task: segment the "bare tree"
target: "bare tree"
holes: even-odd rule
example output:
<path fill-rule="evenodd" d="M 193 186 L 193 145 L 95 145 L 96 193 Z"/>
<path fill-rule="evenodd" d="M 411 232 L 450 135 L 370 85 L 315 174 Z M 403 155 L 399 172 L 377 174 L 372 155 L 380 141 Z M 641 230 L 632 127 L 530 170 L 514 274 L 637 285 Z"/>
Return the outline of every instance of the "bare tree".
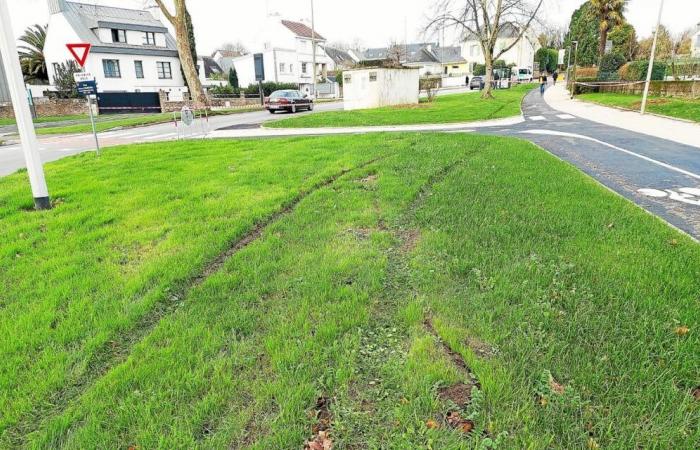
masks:
<path fill-rule="evenodd" d="M 404 62 L 406 62 L 407 57 L 406 50 L 406 46 L 400 43 L 392 42 L 388 47 L 387 55 L 386 59 L 385 66 L 391 68 L 401 68 Z"/>
<path fill-rule="evenodd" d="M 493 98 L 492 89 L 493 63 L 520 41 L 536 19 L 544 0 L 436 0 L 434 18 L 429 22 L 428 29 L 455 28 L 461 35 L 463 40 L 472 39 L 479 41 L 485 60 L 486 72 L 485 87 L 482 93 L 482 98 Z M 497 42 L 501 32 L 509 28 L 515 35 L 512 42 L 496 50 Z"/>
<path fill-rule="evenodd" d="M 220 48 L 222 50 L 233 52 L 238 54 L 242 56 L 250 53 L 246 46 L 240 41 L 234 42 L 227 42 L 223 44 Z"/>
<path fill-rule="evenodd" d="M 208 101 L 201 84 L 198 74 L 196 64 L 192 56 L 192 51 L 189 40 L 189 31 L 186 18 L 186 0 L 173 0 L 175 12 L 171 13 L 163 0 L 154 0 L 160 9 L 165 18 L 173 25 L 175 32 L 178 52 L 182 67 L 191 95 L 196 107 L 200 108 L 208 106 Z"/>

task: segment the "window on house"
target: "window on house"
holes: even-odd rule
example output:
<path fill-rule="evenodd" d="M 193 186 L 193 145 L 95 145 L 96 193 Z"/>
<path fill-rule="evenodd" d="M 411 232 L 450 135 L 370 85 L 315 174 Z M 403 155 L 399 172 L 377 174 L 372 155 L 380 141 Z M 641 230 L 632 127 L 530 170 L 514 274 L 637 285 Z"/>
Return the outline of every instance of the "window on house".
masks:
<path fill-rule="evenodd" d="M 444 68 L 444 74 L 448 74 L 448 68 L 446 65 Z"/>
<path fill-rule="evenodd" d="M 294 72 L 293 68 L 293 64 L 290 64 L 289 67 L 289 72 L 292 73 Z"/>
<path fill-rule="evenodd" d="M 286 70 L 286 64 L 284 63 L 280 63 L 279 65 L 279 69 L 281 73 L 284 73 Z"/>
<path fill-rule="evenodd" d="M 126 30 L 116 29 L 111 29 L 112 39 L 113 43 L 127 43 L 127 41 Z"/>
<path fill-rule="evenodd" d="M 105 78 L 121 78 L 120 65 L 119 60 L 107 59 L 102 60 L 104 73 Z"/>
<path fill-rule="evenodd" d="M 158 78 L 161 79 L 172 79 L 172 72 L 171 63 L 169 62 L 156 62 L 157 66 Z"/>
<path fill-rule="evenodd" d="M 459 68 L 459 66 L 452 66 L 452 69 L 458 70 Z"/>
<path fill-rule="evenodd" d="M 307 74 L 307 63 L 302 63 L 302 72 L 303 74 Z"/>
<path fill-rule="evenodd" d="M 153 32 L 146 32 L 144 38 L 144 45 L 150 45 L 155 46 L 156 44 L 155 33 Z"/>
<path fill-rule="evenodd" d="M 136 61 L 134 62 L 135 68 L 135 72 L 137 80 L 138 79 L 144 79 L 143 62 L 141 61 Z"/>
<path fill-rule="evenodd" d="M 369 75 L 369 81 L 372 82 L 376 82 L 377 80 L 377 72 L 370 72 Z"/>
<path fill-rule="evenodd" d="M 352 80 L 352 78 L 350 74 L 345 74 L 344 77 L 344 84 L 350 84 Z"/>

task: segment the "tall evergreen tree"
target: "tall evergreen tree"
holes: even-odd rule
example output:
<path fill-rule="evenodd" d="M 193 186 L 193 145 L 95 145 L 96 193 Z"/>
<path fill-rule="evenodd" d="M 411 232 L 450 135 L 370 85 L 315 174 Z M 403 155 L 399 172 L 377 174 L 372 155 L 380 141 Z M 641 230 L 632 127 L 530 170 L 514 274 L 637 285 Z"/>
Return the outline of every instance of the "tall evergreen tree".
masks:
<path fill-rule="evenodd" d="M 228 81 L 229 79 L 229 84 L 234 91 L 234 92 L 237 96 L 240 92 L 240 89 L 238 77 L 235 67 L 233 67 L 229 70 Z"/>
<path fill-rule="evenodd" d="M 569 31 L 565 40 L 565 47 L 574 50 L 573 41 L 578 41 L 577 55 L 579 65 L 585 66 L 597 64 L 598 60 L 599 24 L 595 9 L 589 0 L 573 13 L 570 24 Z M 572 65 L 574 58 L 572 54 L 571 59 Z"/>

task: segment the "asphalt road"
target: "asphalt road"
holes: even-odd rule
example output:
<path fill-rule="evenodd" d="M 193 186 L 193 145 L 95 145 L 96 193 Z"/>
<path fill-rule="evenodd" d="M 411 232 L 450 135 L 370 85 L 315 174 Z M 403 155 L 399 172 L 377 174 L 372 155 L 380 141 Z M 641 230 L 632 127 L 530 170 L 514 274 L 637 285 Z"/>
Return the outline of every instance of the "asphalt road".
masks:
<path fill-rule="evenodd" d="M 558 157 L 574 165 L 609 188 L 696 238 L 700 240 L 700 148 L 685 145 L 567 115 L 549 107 L 537 91 L 533 91 L 524 100 L 523 107 L 525 122 L 516 126 L 480 129 L 479 133 L 513 136 L 529 140 L 544 148 Z"/>
<path fill-rule="evenodd" d="M 147 126 L 110 131 L 99 133 L 100 145 L 104 147 L 126 144 L 160 141 L 174 140 L 178 138 L 178 131 L 172 122 Z M 44 164 L 71 155 L 95 150 L 93 134 L 79 134 L 77 135 L 40 136 L 40 154 Z M 224 127 L 256 127 L 263 122 L 283 118 L 284 114 L 279 113 L 272 115 L 265 111 L 241 113 L 224 116 L 216 116 L 209 118 L 209 129 L 213 130 Z M 25 167 L 24 157 L 20 145 L 0 146 L 0 177 L 11 174 Z M 203 137 L 207 127 L 200 121 L 196 121 L 194 125 L 185 132 L 180 126 L 180 136 L 187 138 L 194 138 Z M 341 102 L 317 104 L 313 113 L 343 109 Z M 301 116 L 310 112 L 300 112 Z"/>

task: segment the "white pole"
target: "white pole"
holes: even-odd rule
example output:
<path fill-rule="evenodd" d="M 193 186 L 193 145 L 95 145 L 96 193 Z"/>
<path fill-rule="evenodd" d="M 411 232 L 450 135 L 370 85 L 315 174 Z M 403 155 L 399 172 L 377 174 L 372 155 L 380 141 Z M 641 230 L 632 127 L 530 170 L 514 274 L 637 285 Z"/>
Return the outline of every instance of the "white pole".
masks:
<path fill-rule="evenodd" d="M 314 0 L 310 0 L 311 4 L 312 36 L 312 62 L 313 70 L 312 68 L 313 84 L 313 98 L 315 99 L 317 96 L 316 92 L 317 86 L 317 82 L 316 51 L 316 39 L 315 28 L 314 5 Z"/>
<path fill-rule="evenodd" d="M 644 115 L 646 111 L 646 107 L 653 69 L 658 38 L 660 27 L 664 4 L 665 0 L 661 0 L 660 5 L 658 18 L 652 46 L 651 53 L 645 86 L 644 90 L 642 103 L 641 108 L 641 114 Z"/>
<path fill-rule="evenodd" d="M 9 9 L 6 1 L 0 1 L 0 52 L 4 65 L 18 129 L 36 209 L 41 210 L 50 209 L 50 200 L 38 148 L 38 143 L 26 93 L 14 36 L 11 26 Z"/>

